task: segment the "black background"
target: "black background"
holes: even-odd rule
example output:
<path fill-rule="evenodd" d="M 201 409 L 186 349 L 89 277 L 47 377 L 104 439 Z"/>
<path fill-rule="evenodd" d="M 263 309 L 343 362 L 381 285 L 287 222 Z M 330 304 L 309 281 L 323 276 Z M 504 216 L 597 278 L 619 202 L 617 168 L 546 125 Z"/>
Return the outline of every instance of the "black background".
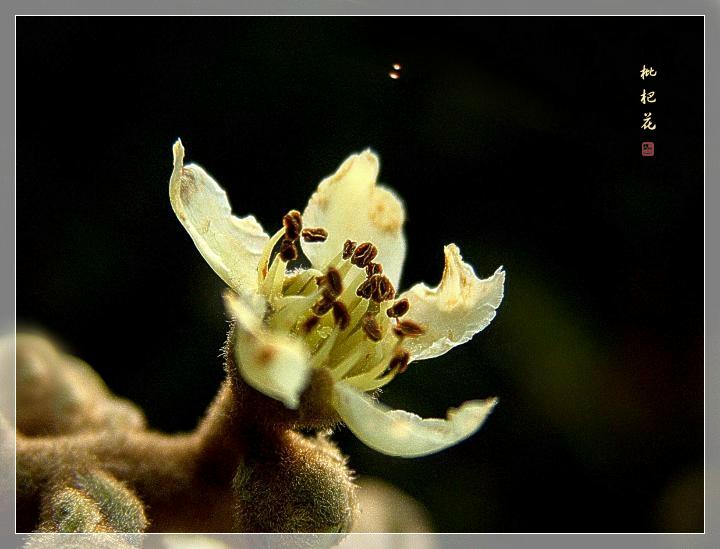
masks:
<path fill-rule="evenodd" d="M 437 531 L 533 532 L 700 531 L 703 523 L 703 18 L 21 18 L 17 21 L 17 310 L 20 323 L 46 328 L 96 368 L 114 391 L 142 405 L 153 427 L 170 431 L 191 429 L 223 379 L 219 351 L 227 324 L 220 296 L 223 284 L 208 267 L 171 211 L 167 195 L 174 139 L 182 137 L 188 161 L 202 164 L 228 191 L 236 214 L 254 213 L 271 234 L 287 209 L 302 209 L 317 183 L 351 153 L 371 146 L 381 157 L 381 180 L 396 189 L 406 203 L 408 250 L 402 288 L 422 280 L 434 286 L 442 272 L 442 245 L 454 241 L 482 277 L 503 265 L 507 271 L 506 296 L 495 321 L 471 342 L 435 360 L 417 363 L 384 390 L 384 402 L 425 415 L 440 415 L 463 400 L 498 395 L 500 403 L 479 434 L 442 454 L 414 460 L 393 459 L 366 448 L 345 429 L 337 437 L 356 471 L 390 480 L 427 506 Z M 641 141 L 655 141 L 656 156 L 641 157 Z M 657 130 L 640 130 L 644 113 L 651 110 Z M 657 91 L 652 107 L 639 103 L 642 89 Z M 642 65 L 655 67 L 657 77 L 640 80 Z M 398 81 L 387 76 L 395 62 L 402 64 Z"/>

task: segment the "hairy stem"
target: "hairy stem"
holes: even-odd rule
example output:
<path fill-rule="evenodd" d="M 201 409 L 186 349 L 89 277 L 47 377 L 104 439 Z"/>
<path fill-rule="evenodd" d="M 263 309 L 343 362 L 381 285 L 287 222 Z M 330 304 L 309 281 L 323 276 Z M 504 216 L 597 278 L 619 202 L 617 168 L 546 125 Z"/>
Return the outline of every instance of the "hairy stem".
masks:
<path fill-rule="evenodd" d="M 329 381 L 320 375 L 314 377 L 298 411 L 288 410 L 282 404 L 259 393 L 243 382 L 231 355 L 226 352 L 226 380 L 194 432 L 171 435 L 142 429 L 120 429 L 47 437 L 17 437 L 18 532 L 36 529 L 44 494 L 76 489 L 78 475 L 91 471 L 102 471 L 129 488 L 145 506 L 150 532 L 252 530 L 301 528 L 306 530 L 336 528 L 332 520 L 340 521 L 344 529 L 353 505 L 353 488 L 350 475 L 337 449 L 325 439 L 306 439 L 291 431 L 295 426 L 326 428 L 334 424 L 334 416 L 317 404 L 325 400 Z M 322 510 L 323 524 L 316 524 L 304 514 L 300 523 L 295 516 L 318 499 L 342 510 Z M 275 523 L 249 509 L 269 508 L 261 500 L 274 502 Z M 308 495 L 298 490 L 297 475 L 317 493 Z M 286 500 L 289 507 L 285 522 L 277 522 L 278 512 Z M 237 478 L 251 479 L 252 483 L 238 484 Z M 323 500 L 323 489 L 334 496 Z M 248 486 L 252 494 L 239 493 Z M 316 463 L 312 470 L 307 470 L 307 463 Z M 273 486 L 273 493 L 266 492 L 268 486 Z"/>

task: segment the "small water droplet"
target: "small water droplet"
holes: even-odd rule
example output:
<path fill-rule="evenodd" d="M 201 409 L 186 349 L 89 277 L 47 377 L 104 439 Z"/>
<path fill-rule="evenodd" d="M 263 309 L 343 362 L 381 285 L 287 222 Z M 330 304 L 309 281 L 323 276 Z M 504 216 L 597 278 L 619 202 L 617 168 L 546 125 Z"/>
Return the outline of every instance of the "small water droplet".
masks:
<path fill-rule="evenodd" d="M 331 333 L 333 329 L 332 327 L 328 326 L 323 326 L 317 330 L 320 337 L 324 339 L 328 337 Z"/>

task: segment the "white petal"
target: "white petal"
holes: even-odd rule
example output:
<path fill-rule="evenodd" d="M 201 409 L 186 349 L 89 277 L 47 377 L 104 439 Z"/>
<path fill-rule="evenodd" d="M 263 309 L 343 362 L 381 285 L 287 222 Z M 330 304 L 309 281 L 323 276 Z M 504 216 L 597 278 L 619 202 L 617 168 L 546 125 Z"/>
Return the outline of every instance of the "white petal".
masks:
<path fill-rule="evenodd" d="M 309 382 L 311 370 L 306 349 L 302 343 L 285 335 L 265 331 L 261 320 L 241 296 L 228 291 L 224 295 L 227 311 L 235 320 L 235 339 L 232 351 L 242 377 L 249 385 L 266 395 L 281 401 L 289 408 L 296 409 L 299 404 L 301 394 Z"/>
<path fill-rule="evenodd" d="M 403 345 L 411 354 L 411 360 L 427 359 L 441 355 L 458 345 L 468 341 L 491 322 L 503 298 L 505 274 L 501 267 L 488 279 L 479 279 L 471 266 L 463 261 L 457 246 L 452 244 L 444 247 L 445 257 L 445 266 L 442 279 L 437 288 L 432 289 L 421 283 L 414 286 L 398 298 L 408 298 L 411 307 L 406 317 L 418 323 L 426 330 L 420 337 L 406 338 Z"/>
<path fill-rule="evenodd" d="M 369 149 L 345 160 L 335 174 L 323 180 L 311 198 L 303 214 L 303 224 L 308 227 L 323 227 L 329 234 L 326 243 L 302 243 L 303 250 L 316 268 L 321 269 L 342 250 L 343 243 L 348 239 L 361 243 L 367 241 L 372 242 L 379 249 L 375 261 L 383 264 L 384 272 L 397 287 L 405 255 L 406 245 L 402 230 L 405 218 L 404 209 L 400 199 L 389 189 L 376 185 L 379 168 L 379 159 Z"/>
<path fill-rule="evenodd" d="M 250 216 L 241 219 L 232 215 L 231 208 L 225 191 L 200 167 L 196 165 L 183 166 L 184 149 L 179 139 L 173 146 L 174 166 L 170 182 L 170 198 L 173 209 L 178 218 L 190 235 L 201 254 L 217 274 L 232 288 L 238 292 L 257 289 L 257 267 L 264 247 L 269 238 L 255 218 Z"/>
<path fill-rule="evenodd" d="M 343 382 L 336 382 L 335 387 L 333 405 L 349 429 L 364 443 L 375 450 L 389 455 L 403 457 L 417 457 L 432 454 L 454 445 L 475 433 L 495 406 L 497 399 L 477 400 L 465 402 L 459 408 L 447 410 L 447 420 L 437 419 L 424 419 L 414 414 L 400 410 L 393 410 L 375 401 L 366 394 L 355 389 Z"/>

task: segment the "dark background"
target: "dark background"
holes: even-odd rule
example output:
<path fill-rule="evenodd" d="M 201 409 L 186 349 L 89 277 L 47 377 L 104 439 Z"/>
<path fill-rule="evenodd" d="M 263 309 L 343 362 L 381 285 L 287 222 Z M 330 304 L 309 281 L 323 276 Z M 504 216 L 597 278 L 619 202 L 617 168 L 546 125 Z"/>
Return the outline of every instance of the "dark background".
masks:
<path fill-rule="evenodd" d="M 384 402 L 428 416 L 471 398 L 500 396 L 500 405 L 475 437 L 438 455 L 412 460 L 390 458 L 364 447 L 346 430 L 337 435 L 355 470 L 391 481 L 426 505 L 437 531 L 550 532 L 701 531 L 703 510 L 703 18 L 22 18 L 17 19 L 17 312 L 19 322 L 48 329 L 99 371 L 112 390 L 141 404 L 154 427 L 171 431 L 192 429 L 223 378 L 219 351 L 227 324 L 220 296 L 223 284 L 208 267 L 173 214 L 167 196 L 172 141 L 182 136 L 189 162 L 201 163 L 228 191 L 236 214 L 254 213 L 271 234 L 287 210 L 302 207 L 320 179 L 333 172 L 345 157 L 370 145 L 381 157 L 381 178 L 404 198 L 407 210 L 408 255 L 401 287 L 423 280 L 434 286 L 442 272 L 442 245 L 454 241 L 479 274 L 487 277 L 501 264 L 507 270 L 506 297 L 494 322 L 471 342 L 435 360 L 417 363 L 384 390 Z M 656 90 L 657 102 L 650 107 L 640 104 L 641 89 Z M 643 113 L 651 110 L 656 131 L 641 131 Z M 641 157 L 641 141 L 655 141 L 656 156 Z M 639 79 L 643 63 L 658 70 L 656 78 Z M 402 64 L 398 81 L 387 76 L 395 62 Z"/>

